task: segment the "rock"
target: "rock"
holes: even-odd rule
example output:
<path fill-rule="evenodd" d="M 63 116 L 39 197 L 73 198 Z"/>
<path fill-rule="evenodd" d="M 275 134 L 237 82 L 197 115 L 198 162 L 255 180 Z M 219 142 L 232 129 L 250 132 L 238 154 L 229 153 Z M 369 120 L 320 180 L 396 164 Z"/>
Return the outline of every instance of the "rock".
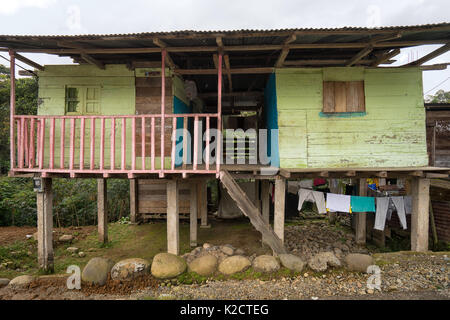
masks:
<path fill-rule="evenodd" d="M 229 256 L 232 256 L 234 254 L 234 250 L 231 246 L 225 245 L 220 248 L 222 252 Z"/>
<path fill-rule="evenodd" d="M 77 253 L 79 249 L 80 248 L 72 247 L 68 247 L 66 250 L 70 253 Z"/>
<path fill-rule="evenodd" d="M 211 247 L 212 247 L 212 245 L 208 243 L 204 243 L 203 245 L 203 249 L 207 249 Z"/>
<path fill-rule="evenodd" d="M 86 253 L 82 252 L 80 252 L 79 251 L 78 256 L 82 258 L 86 256 Z"/>
<path fill-rule="evenodd" d="M 280 264 L 275 257 L 268 255 L 262 255 L 255 258 L 252 263 L 253 267 L 256 271 L 268 273 L 278 271 L 280 268 Z"/>
<path fill-rule="evenodd" d="M 288 269 L 298 272 L 302 271 L 305 265 L 305 262 L 299 257 L 292 254 L 280 254 L 279 257 L 282 265 Z"/>
<path fill-rule="evenodd" d="M 0 288 L 1 288 L 8 285 L 10 281 L 9 279 L 5 278 L 0 278 Z"/>
<path fill-rule="evenodd" d="M 35 278 L 34 276 L 25 275 L 21 275 L 23 276 L 19 276 L 11 280 L 8 285 L 10 287 L 23 287 L 27 286 L 36 279 Z"/>
<path fill-rule="evenodd" d="M 218 259 L 214 256 L 209 254 L 195 259 L 189 264 L 189 270 L 198 274 L 202 276 L 208 276 L 213 274 L 216 270 L 218 263 Z"/>
<path fill-rule="evenodd" d="M 225 259 L 220 263 L 218 268 L 219 272 L 220 272 L 226 275 L 230 275 L 236 273 L 244 271 L 250 267 L 251 263 L 249 259 L 243 256 L 232 256 Z"/>
<path fill-rule="evenodd" d="M 311 258 L 310 258 L 308 262 L 308 266 L 313 270 L 317 272 L 321 272 L 326 271 L 327 267 L 329 266 L 333 267 L 337 267 L 341 266 L 341 263 L 339 259 L 335 256 L 333 252 L 329 251 L 330 252 L 324 252 L 317 254 Z"/>
<path fill-rule="evenodd" d="M 245 251 L 239 248 L 235 250 L 234 254 L 239 255 L 245 255 Z"/>
<path fill-rule="evenodd" d="M 367 271 L 367 267 L 374 264 L 373 258 L 370 255 L 355 253 L 353 254 L 348 254 L 345 258 L 345 262 L 347 266 L 347 268 L 351 271 L 365 272 Z"/>
<path fill-rule="evenodd" d="M 185 272 L 187 267 L 185 260 L 178 256 L 173 254 L 167 253 L 159 253 L 154 257 L 153 262 L 151 266 L 151 272 L 154 277 L 161 279 L 168 279 L 176 277 L 181 274 Z"/>
<path fill-rule="evenodd" d="M 139 258 L 129 258 L 131 259 L 126 259 L 119 262 L 115 264 L 111 270 L 111 278 L 115 280 L 130 280 L 137 277 L 148 273 L 150 268 L 150 264 L 147 260 Z"/>
<path fill-rule="evenodd" d="M 82 280 L 89 283 L 101 285 L 105 285 L 106 281 L 107 281 L 108 275 L 114 265 L 114 263 L 112 260 L 98 257 L 94 257 L 96 258 L 92 258 L 84 268 L 82 274 Z"/>
<path fill-rule="evenodd" d="M 73 240 L 73 236 L 71 235 L 63 235 L 61 236 L 60 236 L 58 240 L 60 241 L 58 242 L 72 242 Z"/>

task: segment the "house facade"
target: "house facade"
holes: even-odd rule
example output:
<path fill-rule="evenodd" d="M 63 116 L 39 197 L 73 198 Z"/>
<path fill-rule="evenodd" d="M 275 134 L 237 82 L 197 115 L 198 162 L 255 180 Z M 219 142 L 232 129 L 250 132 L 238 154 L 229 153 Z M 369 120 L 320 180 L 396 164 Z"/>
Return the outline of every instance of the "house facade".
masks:
<path fill-rule="evenodd" d="M 166 213 L 167 217 L 169 252 L 179 254 L 179 213 L 190 213 L 192 245 L 197 241 L 197 218 L 207 225 L 206 198 L 206 179 L 219 179 L 235 202 L 276 253 L 284 252 L 284 216 L 286 180 L 316 177 L 331 178 L 345 177 L 360 180 L 360 194 L 364 196 L 367 185 L 361 181 L 368 177 L 403 177 L 411 180 L 413 204 L 411 247 L 420 252 L 428 249 L 428 228 L 429 178 L 449 176 L 450 168 L 430 166 L 427 149 L 425 113 L 422 89 L 422 71 L 443 70 L 448 64 L 423 65 L 428 61 L 450 49 L 450 24 L 379 28 L 299 29 L 255 31 L 144 33 L 127 35 L 45 36 L 0 36 L 0 50 L 10 52 L 12 76 L 16 59 L 32 66 L 39 79 L 39 103 L 37 115 L 15 115 L 14 75 L 11 82 L 11 176 L 33 176 L 37 179 L 41 266 L 48 268 L 52 259 L 51 235 L 52 223 L 51 198 L 51 179 L 55 177 L 72 178 L 97 178 L 99 185 L 99 231 L 102 241 L 107 241 L 106 180 L 113 177 L 130 179 L 131 213 L 133 221 L 146 212 Z M 442 46 L 424 57 L 402 66 L 390 67 L 401 48 L 437 43 Z M 54 54 L 71 57 L 76 64 L 42 66 L 23 56 L 21 52 Z M 235 179 L 257 180 L 260 197 L 257 203 L 246 196 Z M 274 228 L 269 225 L 268 181 L 275 183 Z M 359 214 L 356 225 L 357 241 L 365 242 L 365 214 Z M 229 144 L 227 130 L 251 129 L 253 135 L 236 135 Z M 256 160 L 249 151 L 257 153 Z"/>

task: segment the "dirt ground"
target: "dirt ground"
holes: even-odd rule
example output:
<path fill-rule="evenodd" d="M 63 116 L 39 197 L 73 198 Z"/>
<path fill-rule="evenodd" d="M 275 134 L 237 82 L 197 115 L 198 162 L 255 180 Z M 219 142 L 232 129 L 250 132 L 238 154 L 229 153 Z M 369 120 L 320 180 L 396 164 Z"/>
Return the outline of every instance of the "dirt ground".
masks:
<path fill-rule="evenodd" d="M 73 243 L 55 243 L 55 270 L 57 275 L 41 276 L 37 268 L 36 241 L 26 240 L 26 235 L 35 232 L 35 228 L 20 228 L 14 227 L 0 228 L 0 262 L 11 260 L 17 265 L 11 269 L 0 269 L 0 277 L 12 278 L 23 274 L 38 275 L 38 279 L 25 288 L 20 289 L 7 287 L 0 289 L 0 300 L 113 300 L 136 299 L 141 300 L 196 299 L 280 299 L 310 300 L 333 299 L 343 300 L 354 299 L 385 299 L 389 300 L 418 299 L 443 299 L 450 300 L 449 259 L 450 253 L 442 252 L 421 254 L 408 252 L 370 252 L 381 269 L 383 277 L 381 291 L 366 290 L 366 283 L 369 275 L 349 272 L 344 268 L 331 269 L 319 274 L 306 269 L 300 274 L 292 275 L 281 273 L 269 279 L 246 277 L 235 279 L 210 278 L 203 282 L 190 284 L 176 280 L 166 281 L 159 281 L 148 275 L 131 282 L 124 282 L 109 280 L 104 287 L 83 285 L 80 291 L 67 289 L 65 271 L 68 265 L 75 264 L 82 268 L 93 257 L 107 257 L 116 262 L 126 258 L 139 257 L 150 261 L 156 253 L 166 251 L 166 224 L 162 221 L 156 221 L 148 224 L 138 225 L 123 225 L 116 223 L 109 225 L 109 242 L 106 246 L 98 242 L 95 226 L 58 230 L 54 238 L 61 234 L 72 234 L 75 238 Z M 261 236 L 245 219 L 229 221 L 210 219 L 211 228 L 199 228 L 198 233 L 199 244 L 208 243 L 215 245 L 230 244 L 236 248 L 244 249 L 246 255 L 258 255 L 271 253 L 269 248 L 261 246 Z M 180 235 L 181 255 L 192 250 L 189 246 L 189 223 L 180 222 Z M 74 256 L 65 249 L 70 246 L 74 246 L 87 254 L 83 257 Z M 310 232 L 324 233 L 323 228 L 309 228 Z M 337 232 L 331 224 L 328 233 Z M 287 230 L 294 229 L 296 225 L 287 225 Z M 319 237 L 312 233 L 309 237 Z"/>

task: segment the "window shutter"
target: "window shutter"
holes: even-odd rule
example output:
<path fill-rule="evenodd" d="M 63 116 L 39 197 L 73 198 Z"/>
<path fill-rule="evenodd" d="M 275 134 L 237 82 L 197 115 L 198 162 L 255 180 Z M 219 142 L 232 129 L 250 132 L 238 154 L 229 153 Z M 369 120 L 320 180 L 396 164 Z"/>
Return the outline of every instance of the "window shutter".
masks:
<path fill-rule="evenodd" d="M 326 113 L 331 113 L 335 112 L 335 108 L 334 87 L 334 82 L 332 81 L 324 81 L 323 84 L 323 112 Z"/>
<path fill-rule="evenodd" d="M 361 112 L 365 112 L 364 81 L 323 81 L 323 113 Z"/>

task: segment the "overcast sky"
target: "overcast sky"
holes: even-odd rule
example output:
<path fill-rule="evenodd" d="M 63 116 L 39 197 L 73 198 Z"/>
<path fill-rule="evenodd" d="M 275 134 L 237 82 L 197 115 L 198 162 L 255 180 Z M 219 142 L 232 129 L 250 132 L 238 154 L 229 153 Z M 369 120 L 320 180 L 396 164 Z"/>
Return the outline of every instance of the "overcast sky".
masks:
<path fill-rule="evenodd" d="M 450 22 L 450 0 L 405 0 L 383 1 L 372 0 L 368 1 L 332 0 L 299 1 L 289 0 L 229 0 L 225 1 L 201 0 L 130 0 L 124 1 L 102 0 L 0 0 L 0 34 L 10 34 L 47 35 L 128 33 L 185 30 L 273 29 L 282 28 L 359 26 L 364 27 L 410 25 Z M 440 89 L 450 90 L 450 70 L 424 72 L 424 92 L 430 94 Z M 395 65 L 403 64 L 421 57 L 440 46 L 422 46 L 404 50 L 395 59 L 399 60 Z M 42 64 L 72 63 L 70 59 L 41 54 L 24 54 Z M 450 62 L 450 52 L 426 63 L 429 64 Z M 7 64 L 1 57 L 0 63 Z"/>

